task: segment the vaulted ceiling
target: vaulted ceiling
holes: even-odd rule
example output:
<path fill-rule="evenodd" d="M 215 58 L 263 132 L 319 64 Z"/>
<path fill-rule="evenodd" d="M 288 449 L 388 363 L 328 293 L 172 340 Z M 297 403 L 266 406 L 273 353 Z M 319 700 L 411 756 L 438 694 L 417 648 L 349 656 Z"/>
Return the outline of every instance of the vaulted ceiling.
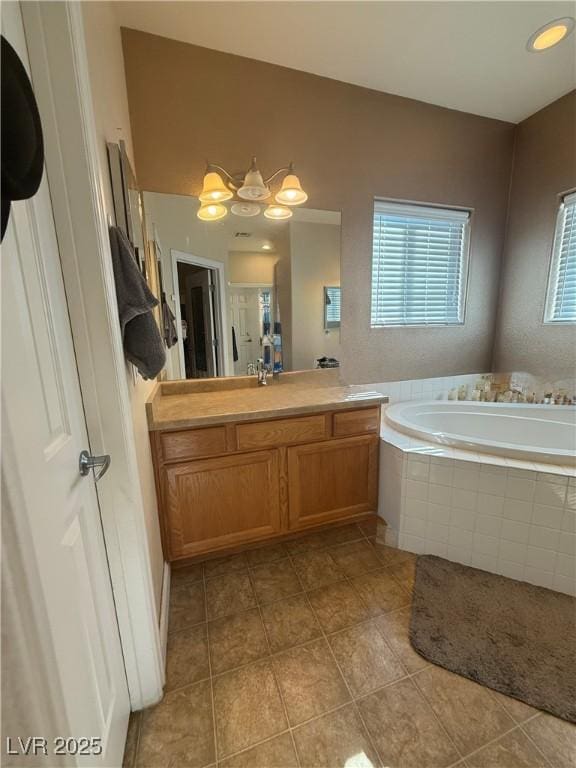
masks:
<path fill-rule="evenodd" d="M 249 2 L 238 0 L 231 2 L 119 2 L 114 4 L 121 25 L 173 39 L 244 56 L 463 111 L 513 122 L 519 122 L 576 87 L 576 33 L 554 48 L 540 53 L 527 52 L 526 43 L 531 34 L 544 24 L 562 16 L 576 16 L 576 2 L 533 2 L 500 0 L 481 2 L 329 2 L 285 1 Z"/>

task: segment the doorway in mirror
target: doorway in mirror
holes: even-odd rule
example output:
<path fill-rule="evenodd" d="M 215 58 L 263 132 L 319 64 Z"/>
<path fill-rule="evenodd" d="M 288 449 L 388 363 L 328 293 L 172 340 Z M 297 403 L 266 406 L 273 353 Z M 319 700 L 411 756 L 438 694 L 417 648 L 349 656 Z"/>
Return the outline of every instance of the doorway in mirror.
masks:
<path fill-rule="evenodd" d="M 178 342 L 168 351 L 167 378 L 172 379 L 246 375 L 255 369 L 260 359 L 270 371 L 295 371 L 327 366 L 338 367 L 340 355 L 340 212 L 296 208 L 291 219 L 283 221 L 268 220 L 263 216 L 236 216 L 231 212 L 219 221 L 203 221 L 197 218 L 199 203 L 194 197 L 144 192 L 143 197 L 148 236 L 163 247 L 157 247 L 166 302 L 177 320 Z"/>
<path fill-rule="evenodd" d="M 265 354 L 265 338 L 270 335 L 271 312 L 273 285 L 254 286 L 250 284 L 238 284 L 230 283 L 228 294 L 229 298 L 230 318 L 232 326 L 234 375 L 245 375 L 260 359 L 264 360 Z"/>

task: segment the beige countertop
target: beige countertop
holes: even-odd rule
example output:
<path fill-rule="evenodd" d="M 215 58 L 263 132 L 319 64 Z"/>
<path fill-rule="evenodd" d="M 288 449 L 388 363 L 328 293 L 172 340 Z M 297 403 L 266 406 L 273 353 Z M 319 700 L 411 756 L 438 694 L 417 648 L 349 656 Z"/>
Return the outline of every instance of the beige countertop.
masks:
<path fill-rule="evenodd" d="M 205 426 L 227 422 L 247 421 L 289 416 L 323 411 L 353 409 L 387 402 L 388 398 L 377 392 L 364 391 L 359 387 L 336 384 L 334 379 L 326 379 L 321 383 L 311 381 L 309 376 L 297 377 L 284 374 L 278 382 L 272 382 L 265 386 L 255 386 L 253 377 L 242 386 L 231 388 L 232 380 L 221 380 L 224 389 L 216 388 L 211 391 L 193 391 L 194 385 L 189 386 L 192 391 L 182 392 L 187 386 L 177 383 L 159 384 L 147 403 L 147 416 L 150 430 L 176 429 Z M 241 385 L 241 380 L 233 383 Z"/>

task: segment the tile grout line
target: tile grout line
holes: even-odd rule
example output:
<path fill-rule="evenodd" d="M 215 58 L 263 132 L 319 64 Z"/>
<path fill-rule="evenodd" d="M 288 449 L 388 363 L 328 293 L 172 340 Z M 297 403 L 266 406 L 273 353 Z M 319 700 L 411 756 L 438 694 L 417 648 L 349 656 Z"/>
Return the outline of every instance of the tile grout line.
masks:
<path fill-rule="evenodd" d="M 301 587 L 301 591 L 295 593 L 261 605 L 258 601 L 258 597 L 255 593 L 256 603 L 256 607 L 260 607 L 264 608 L 287 600 L 296 597 L 305 597 L 315 617 L 322 634 L 328 637 L 351 628 L 353 626 L 357 626 L 361 624 L 367 623 L 381 616 L 408 608 L 410 604 L 410 596 L 404 586 L 394 576 L 394 574 L 390 574 L 394 581 L 402 590 L 406 595 L 408 602 L 404 605 L 389 611 L 382 611 L 363 620 L 341 628 L 332 632 L 327 632 L 323 629 L 314 609 L 307 597 L 308 593 L 334 585 L 347 582 L 354 592 L 356 596 L 363 605 L 367 607 L 362 598 L 357 591 L 352 582 L 353 578 L 382 570 L 387 570 L 389 566 L 387 567 L 382 565 L 377 569 L 358 574 L 357 576 L 351 577 L 344 573 L 343 577 L 335 581 L 324 584 L 311 590 L 306 590 L 298 573 L 293 564 L 292 555 L 288 554 L 280 560 L 289 560 L 293 568 Z M 273 658 L 293 648 L 303 647 L 314 640 L 305 640 L 287 648 L 281 649 L 277 651 L 272 651 L 270 643 L 270 657 Z M 250 661 L 216 674 L 214 678 L 247 666 L 254 662 Z M 249 612 L 255 609 L 254 607 L 239 612 L 235 614 L 228 614 L 211 621 L 216 621 Z M 250 575 L 250 568 L 247 568 L 252 590 L 256 592 L 254 588 L 253 581 Z M 222 575 L 231 575 L 234 573 L 241 573 L 245 571 L 243 569 Z M 407 672 L 406 676 L 398 679 L 404 679 L 412 674 Z M 384 635 L 380 632 L 385 642 L 388 643 Z M 400 658 L 393 652 L 395 656 L 402 663 Z M 348 544 L 353 542 L 344 542 Z"/>
<path fill-rule="evenodd" d="M 219 678 L 230 673 L 237 671 L 266 658 L 274 659 L 291 650 L 302 648 L 320 639 L 320 635 L 318 637 L 300 642 L 290 646 L 282 648 L 276 651 L 272 651 L 266 656 L 246 662 L 234 667 L 224 670 L 213 675 L 215 679 Z M 326 634 L 326 639 L 358 626 L 371 622 L 375 619 L 387 614 L 378 614 L 377 616 L 371 617 Z M 196 681 L 179 686 L 177 689 L 171 689 L 170 693 L 174 690 L 179 690 L 209 679 L 206 677 Z M 408 678 L 422 670 L 412 673 L 408 672 L 403 676 L 392 682 L 395 682 Z M 287 598 L 287 601 L 293 597 L 305 597 L 305 593 L 298 593 Z M 374 692 L 391 683 L 387 683 L 369 692 Z M 387 645 L 389 644 L 384 635 L 382 636 Z M 250 611 L 256 610 L 256 608 L 250 609 Z M 235 614 L 232 616 L 237 616 L 242 614 Z M 323 632 L 321 626 L 319 631 Z M 395 657 L 399 659 L 396 653 Z M 265 605 L 264 608 L 269 606 Z"/>
<path fill-rule="evenodd" d="M 329 646 L 324 636 L 323 629 L 311 605 L 301 577 L 294 565 L 292 554 L 288 551 L 288 558 L 303 591 L 304 598 L 311 611 L 317 623 L 325 643 Z M 295 740 L 293 734 L 292 735 L 296 751 L 297 759 L 301 765 L 300 755 L 296 748 Z M 338 666 L 339 673 L 345 684 L 350 696 L 350 692 L 341 672 Z M 323 717 L 330 713 L 324 712 L 317 717 Z M 342 707 L 346 706 L 349 702 L 345 702 Z M 306 723 L 300 723 L 299 726 L 302 726 Z M 314 640 L 309 642 L 315 642 Z"/>
<path fill-rule="evenodd" d="M 337 661 L 332 648 L 321 623 L 311 603 L 307 592 L 304 591 L 305 600 L 314 617 L 319 627 L 323 639 L 329 650 L 329 652 L 344 684 L 351 700 L 342 706 L 345 706 L 351 702 L 354 711 L 358 717 L 361 723 L 368 741 L 382 765 L 384 764 L 379 752 L 376 748 L 371 735 L 362 716 L 358 705 L 355 700 L 351 689 L 344 675 L 340 666 Z M 302 586 L 302 582 L 299 575 L 294 567 L 291 557 L 290 556 L 291 563 Z M 324 716 L 329 713 L 323 713 L 322 716 Z M 363 532 L 359 529 L 362 534 Z"/>
<path fill-rule="evenodd" d="M 538 744 L 529 733 L 525 730 L 523 726 L 535 719 L 541 714 L 540 710 L 539 712 L 526 720 L 522 723 L 518 724 L 519 729 L 542 757 L 546 765 L 550 768 L 554 768 L 554 766 L 547 754 Z"/>
<path fill-rule="evenodd" d="M 269 652 L 270 660 L 270 666 L 280 700 L 281 701 L 287 725 L 298 766 L 300 768 L 301 764 L 299 756 L 292 731 L 286 703 L 277 677 L 273 662 L 273 658 L 272 649 L 269 636 L 264 619 L 262 611 L 262 607 L 259 602 L 252 578 L 250 570 L 248 570 L 248 574 L 257 605 L 260 618 Z"/>
<path fill-rule="evenodd" d="M 517 723 L 510 717 L 510 718 L 514 724 L 513 727 L 503 732 L 493 739 L 483 744 L 479 747 L 465 754 L 462 759 L 465 760 L 476 755 L 484 749 L 496 743 L 505 737 L 517 730 L 522 731 L 521 726 Z"/>
<path fill-rule="evenodd" d="M 325 634 L 322 626 L 320 626 L 323 636 L 325 642 L 328 647 L 331 656 L 339 672 L 348 692 L 353 708 L 361 723 L 369 743 L 380 761 L 383 766 L 384 762 L 378 750 L 375 745 L 371 734 L 366 724 L 356 699 L 348 682 L 336 658 L 327 636 Z M 306 594 L 306 598 L 312 611 L 314 610 Z"/>
<path fill-rule="evenodd" d="M 385 687 L 389 687 L 404 680 L 410 680 L 422 670 L 417 670 L 413 673 L 410 673 L 403 663 L 400 657 L 388 642 L 384 634 L 377 625 L 375 625 L 378 632 L 387 646 L 390 650 L 392 654 L 398 661 L 402 668 L 406 670 L 407 674 L 406 676 L 390 682 L 378 688 L 374 691 L 367 693 L 363 698 L 373 694 Z M 459 762 L 464 759 L 460 751 L 448 732 L 444 725 L 434 711 L 427 698 L 423 696 L 424 699 L 428 705 L 429 709 L 448 739 L 449 743 L 453 745 L 457 755 L 459 755 Z M 408 593 L 409 601 L 408 605 L 400 607 L 389 612 L 385 612 L 377 615 L 379 616 L 401 610 L 412 605 L 412 591 L 408 592 L 407 588 L 400 581 L 393 572 L 389 572 L 395 582 L 400 586 L 400 588 Z M 371 741 L 370 733 L 367 728 L 358 706 L 358 712 Z M 375 550 L 374 543 L 370 541 L 369 537 L 365 535 L 365 538 Z M 350 578 L 348 578 L 350 585 L 358 595 L 357 589 L 356 591 Z M 420 691 L 420 687 L 414 680 L 413 683 L 418 691 Z M 384 761 L 377 749 L 376 752 L 384 765 Z M 377 616 L 373 616 L 370 620 L 377 618 Z M 359 595 L 361 602 L 363 598 Z"/>
<path fill-rule="evenodd" d="M 521 722 L 518 722 L 506 709 L 503 703 L 495 696 L 493 697 L 496 701 L 506 712 L 509 716 L 517 725 L 520 730 L 527 739 L 541 756 L 546 764 L 549 768 L 554 768 L 546 753 L 530 735 L 524 728 L 525 725 L 539 717 L 544 712 L 541 710 L 536 710 L 535 713 Z M 494 689 L 489 689 L 490 691 L 494 691 Z"/>
<path fill-rule="evenodd" d="M 250 751 L 254 749 L 270 742 L 279 737 L 289 734 L 290 730 L 291 729 L 287 728 L 280 732 L 255 743 L 236 752 L 232 753 L 221 760 L 217 765 L 221 766 L 228 760 L 233 759 Z M 291 765 L 290 768 L 294 768 Z"/>
<path fill-rule="evenodd" d="M 351 696 L 350 700 L 291 727 L 287 713 L 284 700 L 274 672 L 275 680 L 285 712 L 288 728 L 281 732 L 256 743 L 238 752 L 232 753 L 225 758 L 228 759 L 269 741 L 286 733 L 290 733 L 295 752 L 299 761 L 299 754 L 296 748 L 292 731 L 352 704 L 354 705 L 365 729 L 371 744 L 379 756 L 378 752 L 373 745 L 371 735 L 357 706 L 357 702 L 397 683 L 409 680 L 415 682 L 419 691 L 428 705 L 433 715 L 454 747 L 459 757 L 458 761 L 451 765 L 456 766 L 461 764 L 466 758 L 475 754 L 515 730 L 521 730 L 543 758 L 547 766 L 551 764 L 543 751 L 523 729 L 524 725 L 540 716 L 540 710 L 520 724 L 508 713 L 500 702 L 496 700 L 498 706 L 503 709 L 514 724 L 513 727 L 504 732 L 490 741 L 482 745 L 477 749 L 464 755 L 454 742 L 446 728 L 432 707 L 428 699 L 415 679 L 428 667 L 408 673 L 403 676 L 356 697 L 352 693 L 338 663 L 334 657 L 335 663 Z M 312 606 L 308 601 L 310 607 L 318 623 L 322 636 L 328 643 L 329 648 L 333 656 L 328 638 L 357 626 L 371 622 L 379 616 L 403 610 L 403 608 L 373 617 L 329 633 L 325 633 Z M 317 638 L 274 652 L 270 651 L 269 657 L 271 660 L 289 650 L 303 647 L 316 641 L 321 638 Z M 251 661 L 218 674 L 217 677 L 230 673 L 264 660 L 264 658 L 255 661 Z M 406 669 L 397 653 L 389 645 L 381 630 L 377 627 L 379 633 L 399 663 Z M 209 679 L 205 678 L 169 691 L 169 693 L 187 688 Z M 264 630 L 269 647 L 268 633 L 264 624 Z M 307 596 L 306 592 L 290 596 Z M 489 693 L 493 690 L 483 686 Z M 216 712 L 213 709 L 213 720 Z M 140 722 L 138 732 L 140 734 Z M 262 620 L 262 614 L 259 610 Z"/>
<path fill-rule="evenodd" d="M 332 714 L 350 705 L 350 701 L 349 700 L 318 715 L 316 715 L 293 726 L 288 725 L 286 729 L 280 732 L 255 743 L 238 751 L 226 756 L 223 760 L 220 761 L 220 765 L 225 761 L 247 752 L 254 748 L 258 747 L 271 741 L 281 736 L 289 733 L 322 718 L 326 715 Z M 296 749 L 297 758 L 299 757 Z"/>
<path fill-rule="evenodd" d="M 460 759 L 456 762 L 465 762 L 465 755 L 463 755 L 455 740 L 450 733 L 440 717 L 436 712 L 429 699 L 426 695 L 421 686 L 418 684 L 417 675 L 422 672 L 428 669 L 426 666 L 425 668 L 418 670 L 414 673 L 412 681 L 422 698 L 428 706 L 431 713 L 445 735 L 454 748 Z"/>
<path fill-rule="evenodd" d="M 405 606 L 401 606 L 390 611 L 380 613 L 365 620 L 340 629 L 330 633 L 326 633 L 318 618 L 309 598 L 308 591 L 303 588 L 302 581 L 298 573 L 294 567 L 293 555 L 289 550 L 285 550 L 288 554 L 268 563 L 260 563 L 256 565 L 252 565 L 247 561 L 245 568 L 222 575 L 230 575 L 247 571 L 252 589 L 256 598 L 256 603 L 262 623 L 266 639 L 269 652 L 269 657 L 272 661 L 274 657 L 294 648 L 302 647 L 314 641 L 305 641 L 294 646 L 276 652 L 272 652 L 271 644 L 266 626 L 263 619 L 262 608 L 295 597 L 303 595 L 318 624 L 323 639 L 327 642 L 331 655 L 342 678 L 350 696 L 350 701 L 301 723 L 296 726 L 291 726 L 287 713 L 286 705 L 272 664 L 272 667 L 275 680 L 283 706 L 288 726 L 288 730 L 250 746 L 246 749 L 234 754 L 239 754 L 287 732 L 290 732 L 292 743 L 299 761 L 300 757 L 296 748 L 294 737 L 292 732 L 294 728 L 302 726 L 317 719 L 319 719 L 352 703 L 361 721 L 372 747 L 374 748 L 371 736 L 357 705 L 357 701 L 371 695 L 381 689 L 390 686 L 403 680 L 415 678 L 425 669 L 417 670 L 402 677 L 385 684 L 359 697 L 355 698 L 349 686 L 335 657 L 329 642 L 329 637 L 349 629 L 354 626 L 358 626 L 372 621 L 379 616 L 395 613 L 406 609 L 410 603 Z M 281 560 L 288 560 L 295 572 L 303 591 L 288 596 L 280 598 L 262 606 L 256 596 L 251 572 L 262 565 L 272 565 Z M 423 696 L 434 716 L 452 744 L 460 758 L 454 765 L 464 764 L 466 758 L 473 755 L 502 738 L 513 731 L 518 730 L 524 735 L 538 752 L 544 759 L 546 765 L 551 765 L 546 755 L 538 745 L 526 732 L 523 727 L 527 723 L 536 718 L 541 714 L 539 711 L 522 723 L 517 722 L 505 709 L 502 703 L 496 700 L 500 708 L 504 710 L 514 725 L 509 729 L 495 738 L 466 755 L 462 755 L 461 751 L 456 745 L 440 719 L 433 709 L 428 699 L 418 684 L 416 679 L 414 679 L 417 689 Z M 381 561 L 382 564 L 377 568 L 371 569 L 355 576 L 349 576 L 344 572 L 343 578 L 316 588 L 314 589 L 321 589 L 332 585 L 338 583 L 348 582 L 362 603 L 363 601 L 355 588 L 352 579 L 380 570 L 387 570 L 395 566 L 387 566 Z M 374 542 L 359 528 L 362 537 L 337 544 L 332 544 L 314 549 L 308 551 L 315 552 L 326 550 L 331 548 L 365 540 L 374 548 Z M 213 676 L 211 668 L 210 655 L 208 645 L 208 652 L 210 671 L 210 677 L 212 696 L 213 722 L 215 745 L 217 750 L 216 738 L 215 713 L 213 695 Z M 404 591 L 408 591 L 406 587 L 394 573 L 390 572 L 390 576 Z M 207 579 L 203 570 L 203 580 L 206 615 L 207 616 L 207 604 L 206 583 Z M 138 727 L 138 742 L 136 750 L 136 756 L 138 753 L 140 736 L 142 723 L 140 719 Z M 401 665 L 405 669 L 401 659 L 392 647 L 391 651 Z M 219 674 L 226 674 L 240 668 L 244 667 L 253 662 L 248 663 Z M 388 646 L 388 641 L 378 626 L 377 628 L 379 633 Z M 206 630 L 209 644 L 208 617 L 206 618 Z M 192 685 L 202 681 L 197 681 L 188 685 Z M 375 753 L 379 755 L 378 750 L 375 749 Z M 486 688 L 489 693 L 492 689 Z M 298 554 L 309 554 L 306 552 Z M 219 618 L 229 618 L 228 617 L 217 617 Z"/>
<path fill-rule="evenodd" d="M 212 670 L 210 647 L 210 637 L 208 617 L 208 605 L 205 570 L 202 566 L 202 579 L 204 595 L 204 604 L 206 620 L 206 636 L 209 674 L 209 680 L 211 697 L 212 719 L 214 754 L 214 761 L 217 766 L 219 761 L 216 721 L 215 701 L 214 692 L 214 680 Z"/>
<path fill-rule="evenodd" d="M 547 765 L 551 765 L 542 750 L 527 735 L 521 727 L 526 723 L 538 717 L 541 713 L 540 710 L 522 723 L 518 723 L 495 696 L 492 696 L 493 689 L 487 687 L 479 683 L 480 687 L 487 691 L 491 698 L 506 714 L 513 724 L 513 726 L 474 750 L 467 753 L 463 754 L 459 747 L 457 746 L 439 717 L 434 710 L 425 693 L 416 680 L 416 684 L 422 695 L 429 705 L 439 723 L 440 723 L 454 745 L 462 760 L 466 761 L 470 757 L 476 754 L 485 748 L 497 742 L 515 730 L 519 730 L 528 737 L 530 741 L 544 759 Z M 420 670 L 414 675 L 417 675 L 425 670 Z"/>
<path fill-rule="evenodd" d="M 262 564 L 255 566 L 251 566 L 247 562 L 246 567 L 262 622 L 270 653 L 269 656 L 272 661 L 275 657 L 295 648 L 301 648 L 308 644 L 315 642 L 320 638 L 305 641 L 296 645 L 273 652 L 271 646 L 267 629 L 263 617 L 262 608 L 296 597 L 304 597 L 317 623 L 322 637 L 326 641 L 332 657 L 333 653 L 322 626 L 309 600 L 307 592 L 303 585 L 299 574 L 294 566 L 293 559 L 293 555 L 286 549 L 286 555 L 275 560 L 270 563 Z M 301 587 L 301 591 L 278 599 L 262 605 L 258 600 L 252 579 L 251 572 L 260 565 L 271 565 L 282 560 L 289 560 Z M 375 748 L 370 734 L 360 713 L 353 696 L 339 666 L 333 657 L 337 667 L 350 696 L 350 700 L 344 703 L 312 717 L 292 727 L 288 714 L 282 691 L 277 679 L 273 663 L 271 664 L 273 673 L 281 701 L 283 705 L 288 726 L 287 730 L 256 743 L 240 751 L 227 756 L 228 759 L 247 752 L 252 749 L 268 742 L 285 733 L 289 732 L 298 764 L 301 765 L 300 755 L 296 746 L 293 731 L 315 721 L 346 707 L 352 704 L 360 719 L 365 731 L 367 738 L 375 753 L 379 758 L 379 753 Z M 348 575 L 344 574 L 343 578 L 315 589 L 320 589 L 335 583 L 340 583 L 349 581 Z M 247 663 L 221 673 L 222 675 L 250 665 L 257 662 L 247 662 Z M 314 552 L 334 546 L 339 545 L 328 545 L 328 546 L 312 550 Z M 362 622 L 357 623 L 362 624 L 372 620 L 375 617 L 371 617 Z M 329 635 L 335 634 L 348 628 L 343 628 Z M 403 610 L 404 606 L 394 610 Z M 252 608 L 240 613 L 244 613 L 250 610 L 255 610 Z M 357 541 L 363 540 L 360 538 L 352 541 Z M 360 600 L 362 600 L 355 590 L 354 590 Z M 364 538 L 368 538 L 361 531 Z M 389 683 L 398 682 L 398 679 Z M 351 541 L 342 543 L 353 543 Z M 306 552 L 296 554 L 307 554 Z M 242 568 L 238 573 L 243 572 Z"/>

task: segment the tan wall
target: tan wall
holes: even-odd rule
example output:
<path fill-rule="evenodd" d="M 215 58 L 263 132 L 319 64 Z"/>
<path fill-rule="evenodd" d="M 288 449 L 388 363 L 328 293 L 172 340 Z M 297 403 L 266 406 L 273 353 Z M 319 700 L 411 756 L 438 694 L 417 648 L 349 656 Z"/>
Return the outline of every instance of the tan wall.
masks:
<path fill-rule="evenodd" d="M 106 149 L 106 141 L 126 141 L 128 156 L 133 157 L 120 33 L 112 2 L 84 3 L 82 8 L 90 75 L 90 79 L 100 155 L 101 175 L 105 185 L 104 191 L 107 214 L 114 215 Z M 142 496 L 157 613 L 159 617 L 163 574 L 163 561 L 157 512 L 157 505 L 145 409 L 144 404 L 156 382 L 133 377 L 131 368 L 126 370 L 127 380 L 130 396 Z"/>
<path fill-rule="evenodd" d="M 340 329 L 324 330 L 324 286 L 340 286 L 340 225 L 334 225 L 293 221 L 290 225 L 292 312 L 292 365 L 294 370 L 303 370 L 313 367 L 316 359 L 323 356 L 341 358 Z"/>
<path fill-rule="evenodd" d="M 255 285 L 272 285 L 274 281 L 274 267 L 279 258 L 274 253 L 269 255 L 242 251 L 230 251 L 228 257 L 228 278 L 230 283 L 251 283 Z"/>
<path fill-rule="evenodd" d="M 496 338 L 494 360 L 495 370 L 508 371 L 518 370 L 544 376 L 549 380 L 560 380 L 574 377 L 574 346 L 576 342 L 576 326 L 543 324 L 543 320 L 550 259 L 560 194 L 576 188 L 576 90 L 519 124 L 517 131 L 506 250 L 502 279 L 501 307 Z"/>
<path fill-rule="evenodd" d="M 342 211 L 343 369 L 345 377 L 356 382 L 412 378 L 420 374 L 424 365 L 429 377 L 482 370 L 490 367 L 514 125 L 454 111 L 131 30 L 122 30 L 134 147 L 140 181 L 144 189 L 183 194 L 199 194 L 206 158 L 233 170 L 245 169 L 254 153 L 266 174 L 293 158 L 310 197 L 309 207 Z M 474 207 L 469 299 L 464 327 L 425 329 L 370 329 L 370 306 L 372 210 L 374 196 Z"/>

